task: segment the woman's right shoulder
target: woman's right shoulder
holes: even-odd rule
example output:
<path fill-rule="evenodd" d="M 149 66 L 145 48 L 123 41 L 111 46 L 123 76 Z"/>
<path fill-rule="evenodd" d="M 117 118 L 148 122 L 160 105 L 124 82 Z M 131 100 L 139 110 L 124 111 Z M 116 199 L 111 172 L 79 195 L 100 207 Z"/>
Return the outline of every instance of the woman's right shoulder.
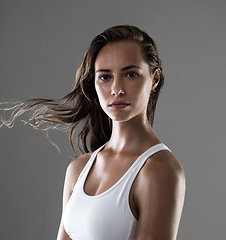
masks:
<path fill-rule="evenodd" d="M 86 153 L 82 155 L 75 159 L 68 165 L 67 170 L 68 171 L 70 170 L 78 172 L 83 170 L 81 169 L 83 169 L 90 158 L 92 154 L 92 152 L 88 152 L 90 153 Z"/>
<path fill-rule="evenodd" d="M 73 189 L 74 185 L 76 182 L 80 174 L 90 158 L 92 154 L 92 152 L 88 153 L 86 153 L 73 160 L 68 166 L 66 172 L 66 177 L 65 175 L 66 180 L 70 186 L 71 189 Z"/>

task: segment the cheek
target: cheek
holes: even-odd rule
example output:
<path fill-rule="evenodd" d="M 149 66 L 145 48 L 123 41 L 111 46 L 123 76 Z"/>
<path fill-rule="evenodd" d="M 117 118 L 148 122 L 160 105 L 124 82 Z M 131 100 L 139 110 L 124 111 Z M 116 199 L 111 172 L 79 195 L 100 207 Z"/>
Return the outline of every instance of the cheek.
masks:
<path fill-rule="evenodd" d="M 142 100 L 141 102 L 140 100 L 141 104 L 144 100 L 146 102 L 147 97 L 149 100 L 149 96 L 151 91 L 151 83 L 150 83 L 146 81 L 142 81 L 138 83 L 133 86 L 133 95 Z"/>
<path fill-rule="evenodd" d="M 101 85 L 95 83 L 95 88 L 99 101 L 100 104 L 103 109 L 104 103 L 106 101 L 107 95 L 106 90 L 103 86 L 99 86 Z"/>
<path fill-rule="evenodd" d="M 95 90 L 98 97 L 99 99 L 99 88 L 95 82 Z"/>
<path fill-rule="evenodd" d="M 103 94 L 102 91 L 102 90 L 98 84 L 95 84 L 95 89 L 99 100 L 101 98 Z"/>

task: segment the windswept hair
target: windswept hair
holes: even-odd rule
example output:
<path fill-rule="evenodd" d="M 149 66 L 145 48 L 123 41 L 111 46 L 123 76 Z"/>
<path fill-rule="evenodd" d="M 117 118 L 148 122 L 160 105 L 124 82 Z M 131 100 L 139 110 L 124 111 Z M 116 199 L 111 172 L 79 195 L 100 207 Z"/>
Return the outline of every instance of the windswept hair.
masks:
<path fill-rule="evenodd" d="M 154 122 L 154 115 L 159 94 L 164 84 L 164 77 L 162 71 L 161 61 L 158 54 L 155 42 L 149 35 L 135 26 L 127 25 L 122 25 L 109 28 L 94 38 L 86 52 L 76 74 L 75 85 L 71 92 L 59 99 L 52 99 L 34 98 L 17 103 L 10 109 L 14 110 L 9 121 L 2 120 L 2 125 L 12 127 L 16 118 L 27 111 L 31 112 L 31 117 L 28 121 L 29 124 L 40 131 L 54 144 L 48 136 L 48 129 L 53 128 L 58 128 L 63 126 L 70 130 L 69 141 L 76 156 L 73 140 L 77 125 L 81 126 L 81 130 L 76 139 L 76 144 L 79 149 L 85 152 L 93 151 L 104 144 L 110 139 L 112 128 L 111 119 L 105 113 L 100 106 L 94 84 L 95 72 L 94 68 L 96 58 L 100 50 L 107 44 L 122 41 L 132 41 L 140 45 L 144 59 L 149 66 L 150 72 L 152 75 L 156 69 L 160 69 L 160 79 L 156 88 L 151 91 L 148 104 L 147 113 L 147 117 L 152 127 Z M 52 125 L 44 128 L 46 123 L 50 123 Z"/>

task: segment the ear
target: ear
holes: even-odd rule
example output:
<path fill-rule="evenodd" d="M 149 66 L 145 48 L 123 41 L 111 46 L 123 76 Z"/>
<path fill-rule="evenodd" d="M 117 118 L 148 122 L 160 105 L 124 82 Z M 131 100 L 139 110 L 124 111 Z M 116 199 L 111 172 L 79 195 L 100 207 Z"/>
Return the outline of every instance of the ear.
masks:
<path fill-rule="evenodd" d="M 160 80 L 160 70 L 161 69 L 157 68 L 152 75 L 153 76 L 153 80 L 152 89 L 151 88 L 152 92 L 157 86 Z"/>

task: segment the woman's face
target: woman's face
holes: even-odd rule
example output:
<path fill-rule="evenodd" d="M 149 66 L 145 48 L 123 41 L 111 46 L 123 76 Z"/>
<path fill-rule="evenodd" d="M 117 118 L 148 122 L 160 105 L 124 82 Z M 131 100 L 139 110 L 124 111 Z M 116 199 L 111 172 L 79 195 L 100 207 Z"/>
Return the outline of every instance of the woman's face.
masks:
<path fill-rule="evenodd" d="M 140 46 L 137 43 L 129 41 L 120 41 L 122 42 L 110 43 L 103 47 L 98 54 L 95 63 L 95 87 L 99 100 L 101 106 L 103 110 L 112 120 L 124 122 L 129 120 L 137 116 L 145 117 L 146 121 L 146 111 L 150 93 L 158 84 L 155 80 L 154 74 L 150 74 L 149 67 L 142 57 Z"/>

